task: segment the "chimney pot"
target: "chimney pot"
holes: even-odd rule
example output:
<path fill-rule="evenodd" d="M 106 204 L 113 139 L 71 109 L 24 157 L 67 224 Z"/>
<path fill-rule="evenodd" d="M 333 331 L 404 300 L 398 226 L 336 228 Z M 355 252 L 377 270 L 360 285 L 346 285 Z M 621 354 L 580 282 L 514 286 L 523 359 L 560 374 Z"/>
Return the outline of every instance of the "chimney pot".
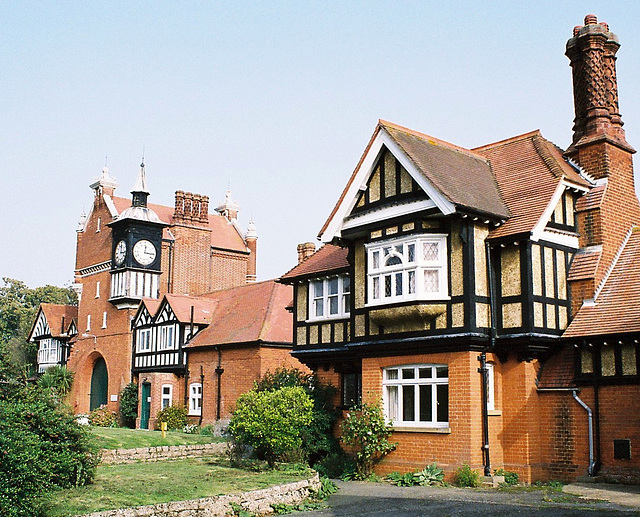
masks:
<path fill-rule="evenodd" d="M 587 25 L 597 24 L 597 16 L 593 14 L 590 14 L 586 15 L 584 20 L 584 24 Z"/>
<path fill-rule="evenodd" d="M 315 244 L 312 242 L 302 243 L 297 245 L 298 260 L 298 264 L 299 264 L 307 260 L 309 257 L 315 253 Z"/>
<path fill-rule="evenodd" d="M 609 26 L 607 22 L 600 22 L 600 24 L 605 30 L 605 31 L 609 32 Z"/>
<path fill-rule="evenodd" d="M 580 31 L 583 27 L 584 26 L 577 25 L 579 26 L 575 26 L 573 30 L 573 37 L 578 36 L 578 35 Z"/>

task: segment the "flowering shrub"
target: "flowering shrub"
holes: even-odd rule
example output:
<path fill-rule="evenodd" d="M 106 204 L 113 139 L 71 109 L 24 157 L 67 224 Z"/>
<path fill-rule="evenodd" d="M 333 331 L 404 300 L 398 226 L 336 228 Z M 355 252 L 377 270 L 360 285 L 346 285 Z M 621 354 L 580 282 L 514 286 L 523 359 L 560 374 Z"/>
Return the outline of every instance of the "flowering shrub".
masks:
<path fill-rule="evenodd" d="M 370 404 L 364 403 L 354 407 L 352 411 L 347 413 L 341 427 L 342 431 L 341 440 L 354 451 L 354 457 L 357 469 L 356 478 L 365 480 L 372 472 L 374 464 L 396 448 L 397 444 L 388 442 L 388 439 L 392 432 L 392 426 L 385 421 L 382 411 L 380 400 Z"/>
<path fill-rule="evenodd" d="M 89 417 L 89 423 L 94 426 L 101 427 L 118 427 L 117 418 L 117 414 L 114 412 L 108 409 L 107 405 L 104 404 L 90 412 Z"/>
<path fill-rule="evenodd" d="M 174 406 L 169 406 L 157 413 L 156 428 L 160 430 L 160 422 L 167 422 L 167 430 L 174 430 L 183 429 L 187 424 L 187 408 L 180 405 L 172 405 Z"/>
<path fill-rule="evenodd" d="M 200 430 L 199 426 L 195 424 L 188 424 L 183 427 L 183 432 L 186 434 L 199 434 Z"/>

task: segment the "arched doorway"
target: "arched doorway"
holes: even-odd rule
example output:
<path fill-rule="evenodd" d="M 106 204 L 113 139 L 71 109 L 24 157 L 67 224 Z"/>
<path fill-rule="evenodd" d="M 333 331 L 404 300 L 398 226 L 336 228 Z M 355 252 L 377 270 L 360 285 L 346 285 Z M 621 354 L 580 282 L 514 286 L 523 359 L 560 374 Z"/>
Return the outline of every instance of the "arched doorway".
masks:
<path fill-rule="evenodd" d="M 108 399 L 108 376 L 106 364 L 103 358 L 100 356 L 94 364 L 91 381 L 90 404 L 90 411 L 98 408 L 103 404 L 107 405 Z"/>

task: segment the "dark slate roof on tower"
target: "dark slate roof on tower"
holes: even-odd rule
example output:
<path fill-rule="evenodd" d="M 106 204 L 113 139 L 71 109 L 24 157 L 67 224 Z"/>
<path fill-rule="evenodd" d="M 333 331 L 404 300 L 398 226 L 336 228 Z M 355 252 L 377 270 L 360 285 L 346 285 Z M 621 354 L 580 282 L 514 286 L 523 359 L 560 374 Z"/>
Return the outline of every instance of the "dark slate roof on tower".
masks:
<path fill-rule="evenodd" d="M 609 274 L 595 298 L 594 303 L 583 304 L 562 337 L 568 338 L 636 332 L 640 332 L 640 272 L 640 227 L 636 226 L 631 229 L 627 240 L 623 245 L 615 262 Z"/>

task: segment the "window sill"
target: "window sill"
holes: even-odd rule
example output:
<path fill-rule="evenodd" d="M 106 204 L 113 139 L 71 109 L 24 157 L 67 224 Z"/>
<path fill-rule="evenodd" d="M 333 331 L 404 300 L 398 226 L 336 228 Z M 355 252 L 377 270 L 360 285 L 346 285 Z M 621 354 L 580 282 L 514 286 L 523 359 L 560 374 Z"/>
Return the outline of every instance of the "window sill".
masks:
<path fill-rule="evenodd" d="M 383 307 L 389 305 L 407 303 L 433 304 L 434 303 L 450 301 L 451 300 L 451 296 L 443 294 L 435 297 L 428 297 L 402 298 L 384 299 L 366 302 L 364 306 L 366 308 L 374 308 L 382 306 Z"/>
<path fill-rule="evenodd" d="M 433 427 L 412 427 L 394 426 L 393 429 L 394 432 L 409 432 L 422 433 L 445 434 L 451 434 L 451 430 L 450 427 L 439 428 Z"/>
<path fill-rule="evenodd" d="M 311 323 L 315 324 L 320 323 L 325 323 L 335 321 L 343 320 L 347 320 L 350 318 L 350 314 L 348 313 L 346 314 L 333 316 L 321 317 L 313 319 L 308 319 L 303 322 L 307 323 Z"/>
<path fill-rule="evenodd" d="M 502 410 L 497 410 L 493 409 L 495 410 L 488 410 L 488 416 L 502 416 Z"/>
<path fill-rule="evenodd" d="M 193 413 L 189 412 L 188 415 L 188 416 L 193 417 L 200 417 L 201 415 L 201 413 Z"/>

